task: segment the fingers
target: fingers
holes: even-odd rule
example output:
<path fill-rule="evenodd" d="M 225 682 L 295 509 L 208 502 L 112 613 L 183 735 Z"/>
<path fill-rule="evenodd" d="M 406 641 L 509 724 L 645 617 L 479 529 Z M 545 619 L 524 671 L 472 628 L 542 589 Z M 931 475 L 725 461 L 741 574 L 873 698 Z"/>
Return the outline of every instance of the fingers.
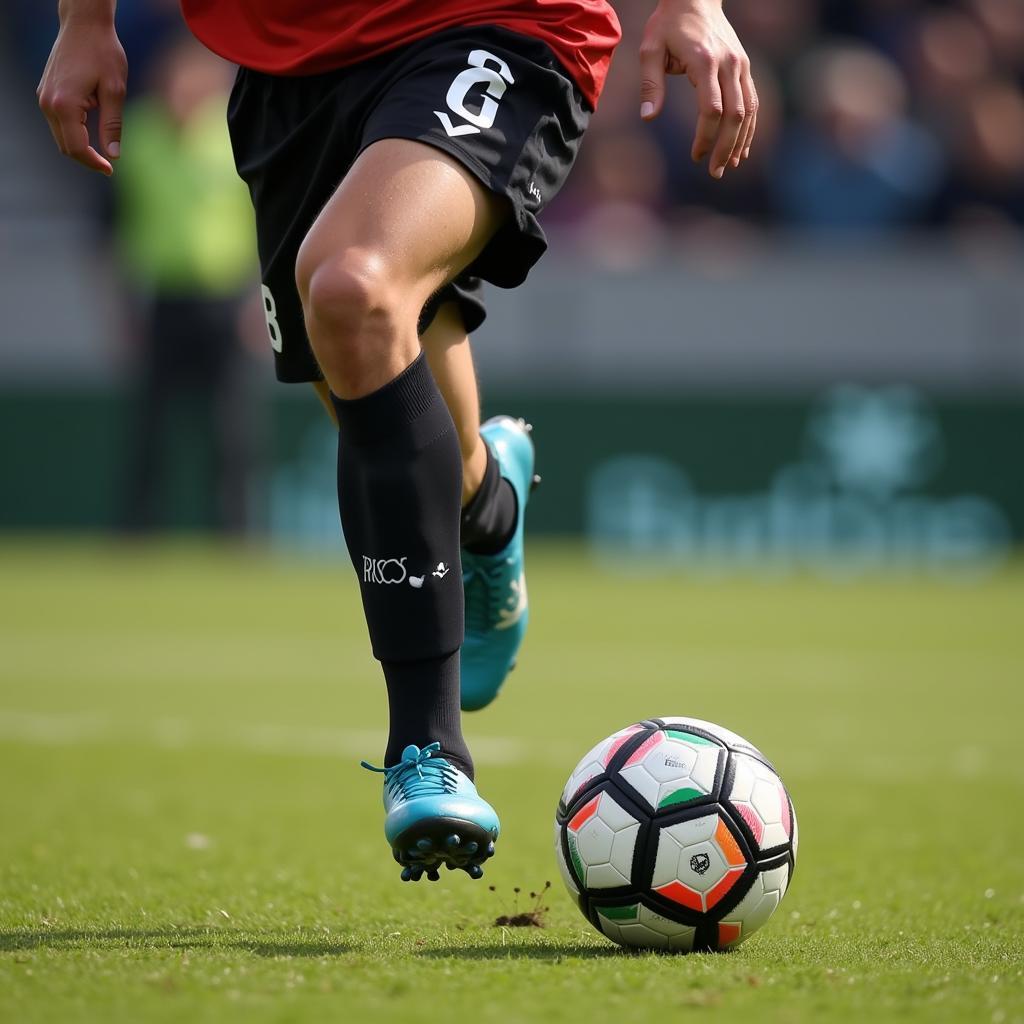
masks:
<path fill-rule="evenodd" d="M 87 123 L 87 110 L 80 110 L 76 113 L 72 112 L 60 116 L 59 120 L 64 143 L 63 152 L 72 159 L 86 167 L 109 176 L 113 170 L 111 164 L 90 145 Z"/>
<path fill-rule="evenodd" d="M 660 114 L 664 102 L 665 82 L 665 49 L 663 43 L 645 40 L 640 49 L 640 62 L 641 80 L 640 87 L 641 103 L 640 112 L 643 120 L 652 120 Z"/>
<path fill-rule="evenodd" d="M 756 133 L 757 119 L 756 109 L 750 120 L 750 125 L 747 134 L 746 140 L 743 146 L 742 159 L 749 159 L 752 141 Z"/>
<path fill-rule="evenodd" d="M 98 123 L 100 144 L 103 151 L 109 159 L 117 159 L 120 154 L 120 144 L 122 124 L 122 113 L 126 88 L 123 80 L 113 79 L 101 83 L 98 91 L 99 107 L 99 119 Z"/>
<path fill-rule="evenodd" d="M 112 165 L 90 145 L 87 123 L 88 108 L 60 96 L 51 97 L 43 95 L 40 99 L 40 105 L 45 115 L 58 148 L 65 155 L 86 167 L 107 175 L 112 174 Z"/>
<path fill-rule="evenodd" d="M 758 103 L 756 91 L 745 60 L 741 82 L 745 113 L 745 117 L 738 136 L 736 145 L 730 157 L 730 162 L 733 167 L 738 167 L 741 161 L 749 156 L 749 151 L 755 128 Z"/>
<path fill-rule="evenodd" d="M 721 90 L 722 113 L 718 134 L 709 161 L 709 171 L 714 178 L 721 178 L 737 147 L 744 139 L 743 131 L 746 119 L 746 109 L 743 92 L 741 60 L 738 54 L 730 53 L 720 66 L 718 78 Z"/>
<path fill-rule="evenodd" d="M 693 160 L 698 163 L 712 150 L 719 135 L 723 117 L 723 98 L 719 83 L 717 63 L 707 51 L 701 51 L 687 68 L 687 76 L 697 91 L 698 117 L 691 154 Z"/>

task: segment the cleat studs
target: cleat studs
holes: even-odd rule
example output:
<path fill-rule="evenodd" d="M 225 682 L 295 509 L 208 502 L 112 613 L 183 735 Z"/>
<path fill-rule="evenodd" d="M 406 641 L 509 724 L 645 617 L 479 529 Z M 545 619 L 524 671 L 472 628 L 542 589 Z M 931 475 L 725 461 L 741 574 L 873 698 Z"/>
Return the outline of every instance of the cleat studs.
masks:
<path fill-rule="evenodd" d="M 392 852 L 394 860 L 401 865 L 403 862 L 402 855 L 398 849 L 393 849 Z"/>
<path fill-rule="evenodd" d="M 492 827 L 490 831 L 490 835 L 492 840 L 496 840 L 498 836 L 498 830 Z"/>
<path fill-rule="evenodd" d="M 454 849 L 460 846 L 461 842 L 461 837 L 457 834 L 450 834 L 445 841 L 446 846 L 450 849 Z"/>
<path fill-rule="evenodd" d="M 411 867 L 405 867 L 401 873 L 401 880 L 404 882 L 411 881 L 413 872 Z"/>
<path fill-rule="evenodd" d="M 433 843 L 431 839 L 427 837 L 425 837 L 418 840 L 416 844 L 418 850 L 424 853 L 431 851 L 433 848 Z"/>
<path fill-rule="evenodd" d="M 466 844 L 465 852 L 469 857 L 476 853 L 479 847 L 479 843 L 472 841 Z"/>
<path fill-rule="evenodd" d="M 538 474 L 534 474 L 532 478 L 530 487 L 531 491 L 535 490 L 542 482 L 542 477 Z"/>
<path fill-rule="evenodd" d="M 532 423 L 525 421 L 521 421 L 524 431 L 528 434 L 532 434 L 533 428 Z"/>
<path fill-rule="evenodd" d="M 417 865 L 410 868 L 410 876 L 412 881 L 418 882 L 424 873 L 424 870 L 422 866 Z"/>
<path fill-rule="evenodd" d="M 435 867 L 434 869 L 430 869 L 427 873 L 427 877 L 429 881 L 434 882 L 438 881 L 440 876 L 438 871 Z"/>
<path fill-rule="evenodd" d="M 472 879 L 477 880 L 483 876 L 483 869 L 478 865 L 473 864 L 469 866 L 465 869 Z"/>
<path fill-rule="evenodd" d="M 487 858 L 493 857 L 495 853 L 495 845 L 493 842 L 489 842 L 485 852 Z"/>

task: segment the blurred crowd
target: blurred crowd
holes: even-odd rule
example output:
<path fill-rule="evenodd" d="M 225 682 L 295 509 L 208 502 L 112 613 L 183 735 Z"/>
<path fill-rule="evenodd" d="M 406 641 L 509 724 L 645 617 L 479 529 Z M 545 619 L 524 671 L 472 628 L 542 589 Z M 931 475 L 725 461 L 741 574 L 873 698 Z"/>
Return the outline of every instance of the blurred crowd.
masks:
<path fill-rule="evenodd" d="M 637 119 L 637 45 L 652 4 L 632 0 L 617 5 L 625 36 L 575 176 L 553 210 L 553 220 L 593 229 L 596 237 L 629 237 L 642 246 L 646 235 L 713 220 L 723 232 L 736 225 L 790 226 L 808 231 L 858 232 L 925 227 L 980 226 L 1011 235 L 1024 224 L 1024 1 L 1013 0 L 727 0 L 726 9 L 753 59 L 762 104 L 752 162 L 718 184 L 690 164 L 688 153 L 693 114 L 691 89 L 675 87 L 664 115 L 651 130 Z M 150 67 L 159 60 L 163 39 L 180 31 L 176 0 L 121 0 L 118 10 L 120 29 L 132 67 L 132 88 L 137 94 L 151 85 Z M 53 10 L 35 0 L 9 0 L 17 55 L 29 77 L 38 75 L 53 35 Z"/>
<path fill-rule="evenodd" d="M 704 269 L 761 240 L 768 231 L 828 237 L 833 245 L 904 234 L 938 233 L 971 242 L 973 252 L 1024 251 L 1024 0 L 726 0 L 726 9 L 753 61 L 761 104 L 752 159 L 717 182 L 689 159 L 695 114 L 693 89 L 671 80 L 665 111 L 651 126 L 640 122 L 638 46 L 654 0 L 625 0 L 616 4 L 625 35 L 574 175 L 546 213 L 546 227 L 585 247 L 589 259 L 614 267 L 631 268 L 657 257 L 669 245 L 697 254 Z M 134 396 L 127 426 L 122 524 L 132 532 L 153 529 L 163 520 L 168 440 L 178 433 L 173 410 L 184 401 L 198 402 L 206 443 L 202 446 L 217 499 L 210 523 L 231 531 L 243 529 L 252 459 L 245 366 L 268 355 L 247 193 L 234 174 L 223 114 L 233 70 L 187 37 L 175 0 L 118 0 L 118 27 L 131 66 L 122 155 L 111 187 L 97 175 L 64 173 L 58 186 L 74 197 L 62 206 L 90 219 L 117 255 L 132 344 L 126 367 Z M 28 107 L 56 32 L 56 0 L 5 0 L 0 27 L 0 72 L 17 90 L 0 100 Z M 19 165 L 43 177 L 59 162 L 36 113 L 38 155 Z"/>
<path fill-rule="evenodd" d="M 1024 218 L 1024 1 L 1010 0 L 727 0 L 726 9 L 751 57 L 761 100 L 756 142 L 751 161 L 717 183 L 691 164 L 688 153 L 693 119 L 692 89 L 670 89 L 671 101 L 652 131 L 637 121 L 638 44 L 648 9 L 643 2 L 617 5 L 625 34 L 601 108 L 584 148 L 584 158 L 560 213 L 589 223 L 596 246 L 602 238 L 630 239 L 639 247 L 669 224 L 680 230 L 706 229 L 721 237 L 760 226 L 845 236 L 928 229 L 977 232 L 1019 244 Z"/>

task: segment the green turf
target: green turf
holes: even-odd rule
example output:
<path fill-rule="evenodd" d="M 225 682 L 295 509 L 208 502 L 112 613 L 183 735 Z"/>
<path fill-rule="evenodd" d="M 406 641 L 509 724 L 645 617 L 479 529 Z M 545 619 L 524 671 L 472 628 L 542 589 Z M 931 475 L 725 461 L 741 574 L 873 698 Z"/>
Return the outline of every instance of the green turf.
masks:
<path fill-rule="evenodd" d="M 358 757 L 380 758 L 384 707 L 347 566 L 192 546 L 122 549 L 35 543 L 0 547 L 0 1021 L 587 1021 L 744 1014 L 755 1020 L 1024 1020 L 1024 757 L 1024 574 L 1011 572 L 977 585 L 901 580 L 831 586 L 806 580 L 743 581 L 619 578 L 600 573 L 570 551 L 535 547 L 530 577 L 533 623 L 522 663 L 498 704 L 468 722 L 483 792 L 499 807 L 505 831 L 483 883 L 448 875 L 437 885 L 402 885 L 381 835 L 379 780 L 357 769 Z M 763 931 L 732 955 L 625 955 L 592 931 L 560 887 L 551 853 L 551 816 L 565 776 L 590 743 L 637 718 L 665 713 L 707 717 L 748 736 L 776 761 L 793 795 L 801 823 L 800 864 L 782 909 Z M 534 888 L 554 880 L 546 929 L 501 929 L 493 919 L 512 910 L 512 887 Z"/>

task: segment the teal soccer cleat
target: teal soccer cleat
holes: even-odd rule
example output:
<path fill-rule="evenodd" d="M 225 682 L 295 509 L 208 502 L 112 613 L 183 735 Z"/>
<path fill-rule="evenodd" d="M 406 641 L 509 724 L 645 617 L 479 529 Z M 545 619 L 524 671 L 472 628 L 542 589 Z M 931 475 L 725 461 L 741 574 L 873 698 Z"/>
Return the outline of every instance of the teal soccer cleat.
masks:
<path fill-rule="evenodd" d="M 362 767 L 384 774 L 385 835 L 396 861 L 403 866 L 402 881 L 417 881 L 425 874 L 431 882 L 439 879 L 438 869 L 443 865 L 451 870 L 463 869 L 475 880 L 482 876 L 484 863 L 494 855 L 500 825 L 494 809 L 479 796 L 473 782 L 439 754 L 440 744 L 435 742 L 421 749 L 413 744 L 406 747 L 398 764 L 385 768 L 377 768 L 364 761 Z"/>
<path fill-rule="evenodd" d="M 502 551 L 492 555 L 481 555 L 462 550 L 462 561 L 465 598 L 465 635 L 461 655 L 461 707 L 465 711 L 479 710 L 492 702 L 515 663 L 528 624 L 528 603 L 524 567 L 524 521 L 527 502 L 539 479 L 534 473 L 534 451 L 530 425 L 521 419 L 501 416 L 488 420 L 481 429 L 481 434 L 497 461 L 502 476 L 511 483 L 517 499 L 517 523 L 512 539 Z"/>

